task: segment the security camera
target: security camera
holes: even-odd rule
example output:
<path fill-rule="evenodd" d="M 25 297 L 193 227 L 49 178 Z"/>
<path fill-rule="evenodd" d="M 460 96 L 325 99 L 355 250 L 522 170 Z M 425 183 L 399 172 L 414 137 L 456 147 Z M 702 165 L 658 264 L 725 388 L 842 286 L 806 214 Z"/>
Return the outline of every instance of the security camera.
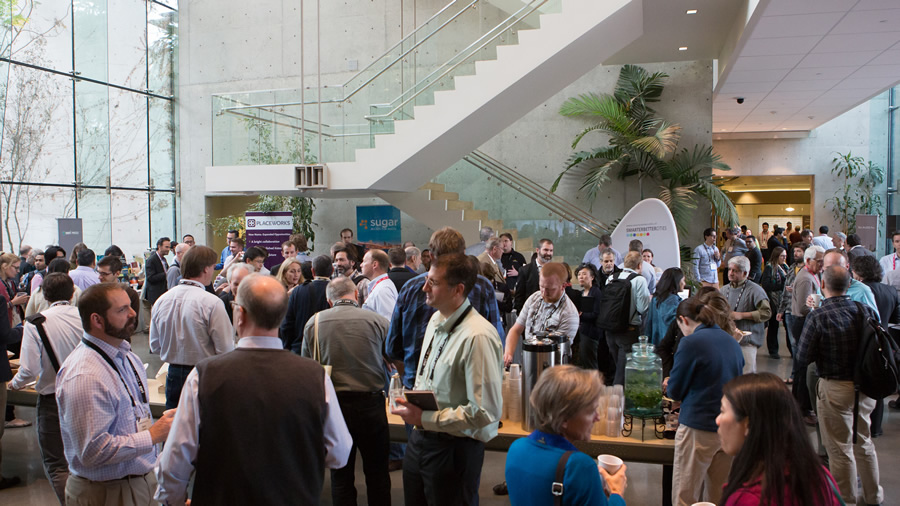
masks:
<path fill-rule="evenodd" d="M 735 97 L 737 104 L 743 104 L 745 100 L 744 97 Z"/>

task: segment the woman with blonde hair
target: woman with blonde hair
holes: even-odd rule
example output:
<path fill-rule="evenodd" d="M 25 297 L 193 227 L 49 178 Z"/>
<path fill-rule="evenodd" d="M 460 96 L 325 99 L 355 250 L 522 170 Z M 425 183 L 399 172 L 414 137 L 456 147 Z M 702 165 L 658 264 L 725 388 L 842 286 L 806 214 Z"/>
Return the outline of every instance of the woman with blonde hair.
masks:
<path fill-rule="evenodd" d="M 622 466 L 615 474 L 610 474 L 587 455 L 577 450 L 572 442 L 591 440 L 591 427 L 598 418 L 597 413 L 602 385 L 598 370 L 585 370 L 569 364 L 545 369 L 530 396 L 530 403 L 533 408 L 537 429 L 527 437 L 516 440 L 509 449 L 505 472 L 510 499 L 512 505 L 539 504 L 554 504 L 555 491 L 554 482 L 562 481 L 562 505 L 625 505 L 623 497 L 626 486 L 626 465 Z M 558 479 L 560 465 L 563 469 L 562 480 Z"/>
<path fill-rule="evenodd" d="M 305 281 L 301 270 L 301 262 L 295 257 L 291 257 L 284 260 L 277 271 L 276 279 L 283 284 L 288 292 Z"/>

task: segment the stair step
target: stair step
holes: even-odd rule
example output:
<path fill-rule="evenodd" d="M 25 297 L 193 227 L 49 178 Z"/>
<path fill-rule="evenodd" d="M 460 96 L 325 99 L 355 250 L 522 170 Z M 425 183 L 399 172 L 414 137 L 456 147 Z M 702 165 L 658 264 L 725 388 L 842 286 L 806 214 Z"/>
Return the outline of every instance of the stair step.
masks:
<path fill-rule="evenodd" d="M 447 200 L 446 210 L 471 210 L 475 208 L 473 202 L 466 201 L 452 200 Z"/>
<path fill-rule="evenodd" d="M 515 242 L 514 246 L 516 250 L 523 254 L 526 259 L 526 261 L 530 259 L 530 255 L 534 248 L 533 244 L 534 240 L 531 238 L 518 238 Z"/>
<path fill-rule="evenodd" d="M 518 230 L 516 229 L 500 229 L 498 235 L 500 234 L 507 233 L 511 235 L 514 242 L 518 237 Z"/>
<path fill-rule="evenodd" d="M 459 200 L 459 194 L 455 192 L 451 192 L 435 190 L 430 190 L 430 200 Z"/>
<path fill-rule="evenodd" d="M 503 225 L 502 220 L 486 219 L 482 220 L 481 227 L 491 227 L 497 235 L 496 231 L 502 229 Z"/>
<path fill-rule="evenodd" d="M 445 186 L 443 184 L 431 182 L 428 182 L 421 186 L 421 189 L 425 190 L 444 191 Z"/>
<path fill-rule="evenodd" d="M 471 209 L 469 210 L 465 210 L 463 215 L 465 220 L 488 220 L 488 211 Z"/>

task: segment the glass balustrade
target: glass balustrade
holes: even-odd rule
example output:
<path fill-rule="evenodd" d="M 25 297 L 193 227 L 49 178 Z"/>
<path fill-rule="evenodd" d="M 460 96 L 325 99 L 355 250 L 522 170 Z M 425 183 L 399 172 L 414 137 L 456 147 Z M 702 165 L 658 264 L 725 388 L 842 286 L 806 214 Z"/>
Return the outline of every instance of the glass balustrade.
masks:
<path fill-rule="evenodd" d="M 433 105 L 435 92 L 454 89 L 454 77 L 475 74 L 475 61 L 495 59 L 498 46 L 518 43 L 518 30 L 539 28 L 539 13 L 559 12 L 561 0 L 454 0 L 343 84 L 300 89 L 260 91 L 213 95 L 213 165 L 230 165 L 273 163 L 296 163 L 302 161 L 339 162 L 355 160 L 355 150 L 374 147 L 378 135 L 394 133 L 394 121 L 415 118 L 415 106 Z"/>

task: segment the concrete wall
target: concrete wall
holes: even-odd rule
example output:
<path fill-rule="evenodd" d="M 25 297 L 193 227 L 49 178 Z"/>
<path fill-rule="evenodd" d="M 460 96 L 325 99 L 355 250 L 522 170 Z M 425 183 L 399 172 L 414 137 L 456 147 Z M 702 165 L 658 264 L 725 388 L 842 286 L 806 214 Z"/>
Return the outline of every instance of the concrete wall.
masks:
<path fill-rule="evenodd" d="M 826 224 L 833 232 L 841 229 L 826 202 L 839 190 L 839 182 L 831 174 L 832 161 L 837 152 L 844 153 L 851 152 L 855 155 L 869 159 L 872 135 L 880 135 L 877 121 L 874 126 L 869 102 L 855 108 L 814 130 L 809 138 L 800 139 L 766 140 L 720 140 L 714 142 L 714 148 L 733 170 L 721 173 L 728 176 L 805 175 L 815 175 L 811 194 L 812 200 L 809 213 L 814 229 Z M 877 190 L 884 196 L 885 185 Z M 878 148 L 873 151 L 883 157 Z"/>

